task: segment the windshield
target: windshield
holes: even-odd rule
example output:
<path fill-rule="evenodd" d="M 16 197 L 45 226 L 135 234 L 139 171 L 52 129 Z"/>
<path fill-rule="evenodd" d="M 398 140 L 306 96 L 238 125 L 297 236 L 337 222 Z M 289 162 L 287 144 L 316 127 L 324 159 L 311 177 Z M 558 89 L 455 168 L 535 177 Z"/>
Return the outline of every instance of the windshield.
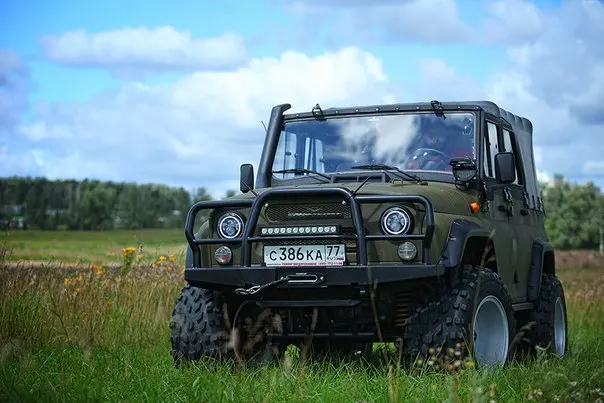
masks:
<path fill-rule="evenodd" d="M 446 118 L 430 113 L 417 113 L 375 116 L 349 116 L 319 120 L 307 120 L 286 122 L 280 136 L 272 171 L 285 170 L 311 170 L 323 173 L 350 171 L 353 166 L 371 164 L 383 164 L 393 166 L 402 170 L 451 172 L 450 158 L 465 157 L 475 158 L 474 140 L 475 124 L 475 115 L 470 112 L 454 112 L 446 113 Z M 277 178 L 285 179 L 309 172 L 272 174 Z"/>

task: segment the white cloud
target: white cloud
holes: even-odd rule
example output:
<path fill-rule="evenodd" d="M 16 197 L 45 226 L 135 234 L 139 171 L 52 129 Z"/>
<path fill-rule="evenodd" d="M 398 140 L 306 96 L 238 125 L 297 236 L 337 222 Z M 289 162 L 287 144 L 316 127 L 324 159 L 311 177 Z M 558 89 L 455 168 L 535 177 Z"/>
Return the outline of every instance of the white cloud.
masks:
<path fill-rule="evenodd" d="M 418 83 L 409 83 L 409 88 L 413 88 L 417 99 L 459 100 L 470 99 L 480 99 L 485 97 L 484 88 L 479 85 L 476 81 L 469 76 L 460 72 L 454 67 L 448 64 L 444 60 L 438 59 L 421 59 L 418 63 L 418 68 L 422 77 Z"/>
<path fill-rule="evenodd" d="M 120 181 L 159 182 L 190 187 L 205 186 L 216 196 L 223 196 L 226 186 L 238 189 L 239 164 L 246 162 L 258 163 L 264 138 L 261 120 L 267 121 L 273 105 L 286 102 L 292 103 L 293 110 L 309 110 L 319 101 L 325 108 L 329 105 L 372 102 L 383 102 L 382 96 L 389 96 L 386 86 L 388 80 L 377 57 L 355 48 L 346 48 L 311 58 L 301 53 L 287 52 L 276 58 L 253 59 L 247 67 L 234 72 L 199 72 L 185 76 L 174 84 L 152 86 L 130 83 L 123 85 L 118 92 L 93 99 L 85 103 L 43 105 L 38 108 L 35 121 L 21 126 L 20 135 L 32 143 L 39 169 L 51 178 L 66 177 L 76 178 L 93 177 Z"/>
<path fill-rule="evenodd" d="M 542 17 L 537 6 L 529 1 L 523 0 L 501 0 L 487 2 L 487 9 L 492 14 L 493 18 L 487 18 L 482 25 L 483 39 L 488 42 L 509 43 L 521 43 L 528 40 L 533 40 L 537 38 L 543 27 Z"/>
<path fill-rule="evenodd" d="M 604 3 L 573 0 L 565 2 L 558 10 L 547 13 L 543 18 L 543 32 L 536 40 L 508 51 L 511 67 L 495 76 L 490 82 L 489 89 L 491 98 L 518 110 L 534 122 L 535 143 L 541 147 L 541 161 L 538 166 L 550 172 L 559 173 L 582 180 L 590 179 L 604 181 L 604 174 L 600 163 L 604 149 L 598 144 L 604 137 L 604 117 L 602 106 L 604 102 L 604 48 L 600 42 L 604 34 Z"/>
<path fill-rule="evenodd" d="M 300 0 L 286 3 L 280 0 L 273 1 L 285 3 L 285 9 L 304 22 L 305 32 L 299 35 L 301 40 L 308 40 L 309 34 L 315 39 L 320 36 L 321 28 L 327 29 L 331 34 L 321 39 L 330 44 L 355 43 L 362 41 L 407 43 L 414 42 L 437 44 L 467 43 L 488 44 L 519 44 L 536 39 L 542 31 L 544 23 L 539 8 L 529 0 L 483 0 L 487 15 L 482 23 L 476 21 L 476 14 L 481 5 L 478 0 L 470 1 L 446 0 Z M 460 6 L 465 9 L 460 12 Z"/>
<path fill-rule="evenodd" d="M 558 10 L 542 17 L 542 34 L 535 40 L 508 50 L 509 64 L 490 76 L 485 85 L 480 85 L 472 78 L 464 75 L 442 60 L 423 60 L 419 64 L 422 77 L 416 85 L 418 98 L 440 99 L 444 100 L 485 98 L 493 101 L 509 111 L 528 118 L 533 122 L 536 166 L 540 177 L 545 180 L 556 172 L 580 181 L 591 180 L 604 184 L 604 169 L 601 161 L 604 149 L 599 143 L 604 137 L 604 117 L 602 106 L 604 102 L 604 48 L 601 44 L 601 39 L 604 35 L 604 4 L 575 1 L 569 1 Z"/>
<path fill-rule="evenodd" d="M 308 35 L 315 36 L 323 26 L 329 31 L 325 41 L 335 46 L 374 39 L 392 41 L 411 42 L 450 43 L 467 41 L 471 35 L 471 28 L 461 20 L 458 6 L 455 0 L 377 0 L 373 1 L 363 0 L 333 0 L 322 2 L 311 0 L 300 0 L 292 3 L 287 3 L 286 7 L 299 21 L 305 28 L 304 40 L 308 40 Z"/>
<path fill-rule="evenodd" d="M 564 3 L 561 8 L 544 16 L 544 33 L 535 41 L 509 52 L 518 62 L 514 67 L 517 73 L 530 78 L 527 88 L 540 102 L 554 109 L 565 109 L 582 124 L 604 124 L 604 116 L 601 112 L 604 101 L 604 47 L 601 39 L 604 35 L 604 3 L 585 0 L 571 0 Z"/>
<path fill-rule="evenodd" d="M 40 39 L 47 58 L 64 66 L 92 68 L 105 68 L 121 74 L 152 71 L 219 70 L 236 68 L 248 60 L 244 40 L 237 35 L 229 33 L 216 37 L 199 39 L 193 38 L 189 31 L 180 31 L 168 25 L 154 28 L 138 27 L 134 28 L 130 27 L 97 33 L 90 33 L 83 30 L 69 31 L 56 36 L 47 36 Z"/>

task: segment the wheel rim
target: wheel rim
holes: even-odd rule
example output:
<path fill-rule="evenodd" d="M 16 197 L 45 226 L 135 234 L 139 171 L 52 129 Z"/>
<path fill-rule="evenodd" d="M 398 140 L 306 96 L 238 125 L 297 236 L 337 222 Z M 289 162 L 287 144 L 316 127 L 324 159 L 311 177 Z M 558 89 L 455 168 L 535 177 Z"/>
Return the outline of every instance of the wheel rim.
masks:
<path fill-rule="evenodd" d="M 555 301 L 554 320 L 554 340 L 555 352 L 558 356 L 562 357 L 565 352 L 566 340 L 566 321 L 564 313 L 564 308 L 562 300 L 559 296 Z"/>
<path fill-rule="evenodd" d="M 497 365 L 503 365 L 507 359 L 509 342 L 509 332 L 507 316 L 502 304 L 495 296 L 488 296 L 480 302 L 474 317 L 474 345 L 473 352 L 478 365 L 487 367 Z"/>

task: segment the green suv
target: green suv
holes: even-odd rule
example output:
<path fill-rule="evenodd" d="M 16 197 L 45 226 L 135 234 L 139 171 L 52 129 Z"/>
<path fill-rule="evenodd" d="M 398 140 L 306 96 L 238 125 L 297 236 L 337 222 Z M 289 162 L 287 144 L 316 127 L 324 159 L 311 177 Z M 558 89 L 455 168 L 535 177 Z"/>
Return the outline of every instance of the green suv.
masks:
<path fill-rule="evenodd" d="M 408 365 L 454 351 L 455 360 L 472 359 L 480 366 L 503 365 L 519 351 L 532 352 L 539 345 L 561 356 L 567 351 L 566 305 L 563 289 L 556 275 L 554 252 L 545 232 L 543 207 L 534 165 L 532 124 L 529 120 L 510 113 L 491 102 L 432 102 L 333 108 L 314 107 L 308 112 L 286 114 L 291 104 L 276 105 L 272 110 L 256 177 L 252 164 L 241 164 L 240 194 L 226 200 L 195 202 L 186 216 L 185 235 L 188 243 L 184 289 L 176 302 L 171 323 L 171 352 L 176 364 L 206 357 L 235 357 L 279 356 L 290 344 L 314 353 L 354 353 L 371 351 L 373 343 L 394 343 Z"/>

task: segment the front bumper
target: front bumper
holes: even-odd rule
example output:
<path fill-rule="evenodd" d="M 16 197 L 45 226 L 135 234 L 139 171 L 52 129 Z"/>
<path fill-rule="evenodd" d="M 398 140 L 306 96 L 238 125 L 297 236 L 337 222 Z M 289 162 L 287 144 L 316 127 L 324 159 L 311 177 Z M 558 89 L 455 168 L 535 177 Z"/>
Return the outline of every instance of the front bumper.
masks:
<path fill-rule="evenodd" d="M 286 288 L 348 286 L 370 286 L 396 283 L 416 279 L 438 276 L 444 273 L 444 267 L 439 265 L 416 264 L 418 265 L 396 265 L 348 266 L 324 268 L 292 267 L 256 267 L 234 268 L 201 268 L 191 267 L 185 269 L 185 280 L 193 286 L 205 288 L 227 288 L 261 286 L 282 279 L 287 279 L 275 287 Z"/>
<path fill-rule="evenodd" d="M 190 209 L 186 217 L 185 234 L 191 250 L 191 262 L 185 270 L 185 280 L 193 286 L 208 288 L 266 287 L 269 283 L 278 282 L 274 287 L 283 288 L 294 288 L 303 287 L 322 288 L 342 286 L 370 286 L 438 276 L 444 272 L 444 268 L 430 262 L 430 250 L 434 229 L 434 212 L 431 201 L 420 195 L 358 195 L 348 189 L 340 187 L 312 188 L 280 188 L 270 189 L 251 199 L 238 199 L 203 201 L 195 203 Z M 262 206 L 275 200 L 283 200 L 296 197 L 313 197 L 319 200 L 324 197 L 336 197 L 349 206 L 352 218 L 353 234 L 304 234 L 271 236 L 270 241 L 293 240 L 323 239 L 327 242 L 349 239 L 356 241 L 356 255 L 355 265 L 333 267 L 274 267 L 256 266 L 252 264 L 252 244 L 261 243 L 270 238 L 258 235 L 257 226 Z M 406 234 L 394 235 L 374 233 L 367 234 L 359 205 L 366 203 L 370 204 L 391 203 L 412 203 L 422 205 L 425 212 L 425 231 L 421 234 Z M 227 207 L 249 208 L 249 215 L 241 236 L 233 239 L 207 238 L 196 238 L 193 232 L 195 225 L 195 215 L 202 210 Z M 378 240 L 419 240 L 423 242 L 422 264 L 369 264 L 368 259 L 367 242 Z M 201 264 L 200 245 L 241 245 L 240 265 L 233 267 L 223 267 L 205 268 Z"/>

